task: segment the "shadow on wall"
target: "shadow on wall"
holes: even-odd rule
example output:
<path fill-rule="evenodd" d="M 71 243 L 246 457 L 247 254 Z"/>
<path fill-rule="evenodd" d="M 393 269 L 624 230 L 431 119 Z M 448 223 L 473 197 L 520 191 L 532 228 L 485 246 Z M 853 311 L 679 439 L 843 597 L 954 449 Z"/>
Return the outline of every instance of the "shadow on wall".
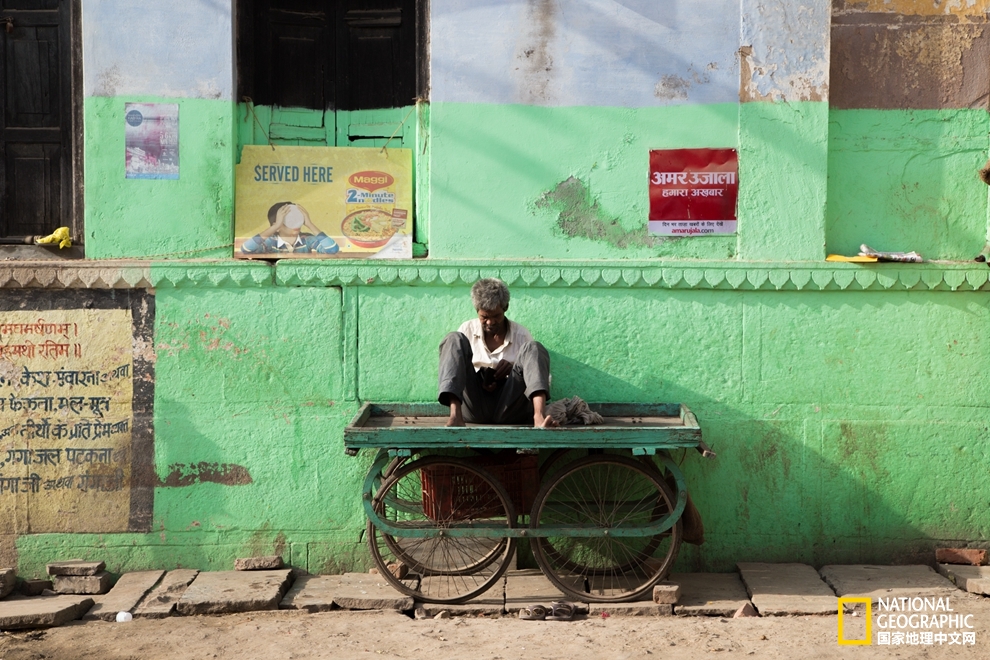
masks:
<path fill-rule="evenodd" d="M 682 545 L 676 571 L 733 571 L 737 561 L 803 562 L 817 566 L 833 563 L 932 564 L 934 547 L 959 536 L 957 528 L 936 517 L 943 498 L 934 492 L 940 481 L 928 471 L 935 464 L 937 474 L 952 474 L 958 458 L 953 447 L 918 443 L 918 435 L 931 432 L 922 420 L 913 428 L 899 422 L 870 420 L 868 411 L 850 412 L 850 419 L 829 419 L 811 406 L 783 404 L 763 419 L 746 412 L 756 407 L 727 404 L 665 382 L 665 401 L 685 403 L 697 414 L 706 442 L 719 454 L 715 460 L 704 459 L 695 450 L 677 450 L 672 455 L 685 472 L 691 495 L 704 520 L 707 540 L 703 546 Z M 596 401 L 656 401 L 650 392 L 558 352 L 552 352 L 554 398 L 578 395 Z M 933 496 L 928 504 L 918 502 L 918 494 L 909 492 L 920 484 Z M 959 509 L 977 508 L 980 504 L 955 498 Z M 955 432 L 971 438 L 974 429 L 962 424 Z"/>

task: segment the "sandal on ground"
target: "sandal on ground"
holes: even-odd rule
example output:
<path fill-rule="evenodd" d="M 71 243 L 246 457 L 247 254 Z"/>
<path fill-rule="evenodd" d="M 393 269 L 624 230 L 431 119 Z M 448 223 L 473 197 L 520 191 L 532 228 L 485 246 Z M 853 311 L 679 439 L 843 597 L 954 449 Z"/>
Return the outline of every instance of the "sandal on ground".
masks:
<path fill-rule="evenodd" d="M 571 603 L 563 601 L 556 601 L 551 604 L 551 609 L 550 614 L 545 617 L 546 620 L 551 621 L 568 621 L 572 620 L 575 613 L 575 606 Z"/>
<path fill-rule="evenodd" d="M 518 618 L 522 620 L 545 620 L 548 612 L 547 608 L 541 605 L 532 605 L 534 606 L 524 607 L 519 610 Z"/>

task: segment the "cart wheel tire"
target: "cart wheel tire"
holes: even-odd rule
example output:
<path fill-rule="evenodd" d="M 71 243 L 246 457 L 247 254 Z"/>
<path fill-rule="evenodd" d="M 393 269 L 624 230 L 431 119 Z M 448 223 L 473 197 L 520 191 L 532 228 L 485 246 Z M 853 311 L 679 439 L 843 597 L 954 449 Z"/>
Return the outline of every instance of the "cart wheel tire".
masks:
<path fill-rule="evenodd" d="M 427 530 L 452 530 L 480 523 L 509 529 L 515 525 L 515 512 L 505 488 L 485 471 L 462 459 L 442 456 L 429 456 L 401 465 L 384 481 L 372 501 L 376 513 L 390 524 L 403 529 L 403 534 L 388 534 L 369 521 L 367 527 L 370 552 L 381 576 L 400 592 L 425 602 L 454 604 L 464 602 L 484 592 L 497 582 L 507 569 L 515 549 L 515 539 L 503 537 L 420 536 Z M 406 568 L 393 573 L 396 564 L 404 564 Z"/>
<path fill-rule="evenodd" d="M 633 458 L 611 454 L 600 454 L 578 459 L 554 472 L 538 493 L 531 518 L 531 527 L 561 526 L 567 528 L 586 528 L 629 529 L 656 523 L 674 511 L 676 500 L 657 470 Z M 566 535 L 533 538 L 533 550 L 536 561 L 549 580 L 563 592 L 574 599 L 595 602 L 623 602 L 639 599 L 669 573 L 677 556 L 682 534 L 679 521 L 666 532 L 654 536 L 632 537 L 611 536 L 581 537 Z"/>

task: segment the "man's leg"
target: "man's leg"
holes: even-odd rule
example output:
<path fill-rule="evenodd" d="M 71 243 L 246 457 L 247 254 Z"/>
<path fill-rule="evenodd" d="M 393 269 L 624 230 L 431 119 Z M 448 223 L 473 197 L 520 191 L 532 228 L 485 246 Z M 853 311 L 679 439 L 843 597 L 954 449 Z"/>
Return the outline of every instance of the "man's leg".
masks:
<path fill-rule="evenodd" d="M 552 419 L 546 417 L 544 411 L 550 385 L 549 356 L 542 344 L 535 342 L 528 342 L 521 347 L 515 365 L 502 390 L 496 414 L 495 423 L 520 424 L 527 424 L 531 423 L 535 426 L 556 426 Z"/>
<path fill-rule="evenodd" d="M 443 405 L 450 407 L 450 416 L 446 426 L 464 426 L 465 421 L 485 423 L 484 407 L 485 397 L 478 375 L 472 364 L 473 353 L 468 338 L 459 332 L 451 332 L 441 341 L 438 380 L 438 401 Z"/>

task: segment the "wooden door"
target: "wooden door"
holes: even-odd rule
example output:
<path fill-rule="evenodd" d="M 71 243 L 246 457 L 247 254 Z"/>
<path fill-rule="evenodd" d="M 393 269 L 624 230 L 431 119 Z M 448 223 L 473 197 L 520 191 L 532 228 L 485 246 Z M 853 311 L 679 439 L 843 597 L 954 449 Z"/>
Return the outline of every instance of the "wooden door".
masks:
<path fill-rule="evenodd" d="M 59 226 L 72 226 L 71 216 L 72 182 L 70 29 L 70 0 L 0 0 L 0 54 L 0 173 L 0 237 L 12 237 L 50 233 Z"/>

